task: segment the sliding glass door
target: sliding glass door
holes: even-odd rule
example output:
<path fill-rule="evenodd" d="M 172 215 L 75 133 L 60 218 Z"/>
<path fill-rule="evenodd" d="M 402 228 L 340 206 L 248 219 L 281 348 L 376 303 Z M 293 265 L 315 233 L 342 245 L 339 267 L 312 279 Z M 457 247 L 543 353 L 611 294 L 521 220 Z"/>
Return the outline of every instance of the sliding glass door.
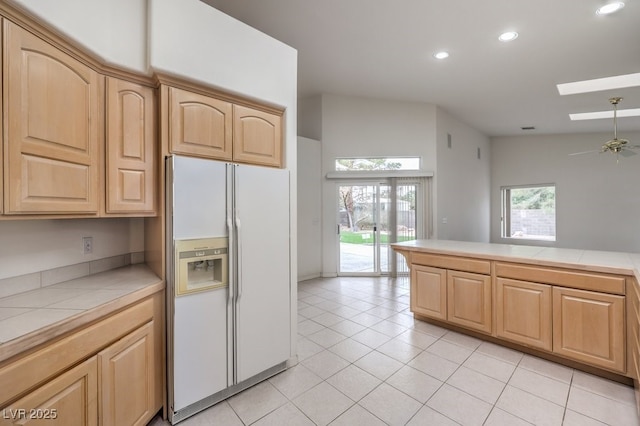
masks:
<path fill-rule="evenodd" d="M 338 206 L 336 231 L 338 235 L 338 271 L 340 275 L 383 275 L 407 272 L 403 257 L 395 254 L 389 245 L 394 242 L 415 239 L 417 235 L 418 214 L 419 182 L 401 183 L 391 178 L 370 182 L 344 182 L 337 185 Z"/>

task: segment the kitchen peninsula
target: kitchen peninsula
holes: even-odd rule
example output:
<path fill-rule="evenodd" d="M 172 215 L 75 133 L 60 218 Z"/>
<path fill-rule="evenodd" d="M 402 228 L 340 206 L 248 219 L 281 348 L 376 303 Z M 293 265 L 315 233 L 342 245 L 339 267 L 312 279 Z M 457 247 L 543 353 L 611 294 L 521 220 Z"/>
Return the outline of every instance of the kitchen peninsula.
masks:
<path fill-rule="evenodd" d="M 500 244 L 437 240 L 416 240 L 391 245 L 394 249 L 405 257 L 411 271 L 410 308 L 417 319 L 429 321 L 505 345 L 523 350 L 580 368 L 628 382 L 635 381 L 637 396 L 640 347 L 638 340 L 640 320 L 638 282 L 640 278 L 640 254 Z"/>

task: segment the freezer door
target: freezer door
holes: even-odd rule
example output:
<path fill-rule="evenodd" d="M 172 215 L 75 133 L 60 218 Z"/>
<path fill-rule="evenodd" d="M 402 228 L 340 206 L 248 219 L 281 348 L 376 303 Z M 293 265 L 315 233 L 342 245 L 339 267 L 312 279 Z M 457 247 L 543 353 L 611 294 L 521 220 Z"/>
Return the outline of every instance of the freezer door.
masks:
<path fill-rule="evenodd" d="M 228 381 L 227 320 L 227 286 L 214 290 L 191 294 L 175 298 L 175 321 L 173 355 L 173 392 L 174 396 L 173 409 L 176 412 L 209 396 L 224 389 L 228 386 Z"/>
<path fill-rule="evenodd" d="M 289 171 L 281 169 L 240 165 L 235 167 L 235 214 L 236 218 L 238 259 L 236 315 L 236 378 L 239 383 L 288 359 L 290 355 L 290 267 Z"/>
<path fill-rule="evenodd" d="M 196 158 L 173 156 L 168 160 L 173 162 L 173 188 L 167 188 L 173 191 L 173 204 L 172 208 L 173 222 L 173 239 L 187 239 L 217 237 L 227 236 L 227 182 L 226 163 L 222 162 Z"/>

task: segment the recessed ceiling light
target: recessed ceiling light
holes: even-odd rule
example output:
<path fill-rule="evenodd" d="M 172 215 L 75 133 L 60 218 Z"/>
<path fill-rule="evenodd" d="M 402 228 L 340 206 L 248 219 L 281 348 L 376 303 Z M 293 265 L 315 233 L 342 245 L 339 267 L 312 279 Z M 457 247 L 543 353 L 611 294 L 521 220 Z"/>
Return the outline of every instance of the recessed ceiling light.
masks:
<path fill-rule="evenodd" d="M 436 53 L 433 55 L 436 59 L 444 59 L 449 57 L 449 53 L 445 51 L 441 51 Z"/>
<path fill-rule="evenodd" d="M 613 111 L 610 110 L 606 111 L 593 112 L 581 113 L 577 113 L 569 114 L 571 120 L 575 121 L 578 120 L 585 120 L 598 119 L 613 118 Z M 627 109 L 617 110 L 617 117 L 629 117 L 640 116 L 640 108 L 635 108 L 633 109 Z"/>
<path fill-rule="evenodd" d="M 597 9 L 596 14 L 601 15 L 606 15 L 617 12 L 619 10 L 623 8 L 625 4 L 623 2 L 617 1 L 619 2 L 612 2 L 601 7 Z"/>
<path fill-rule="evenodd" d="M 633 73 L 635 74 L 630 74 L 608 77 L 589 80 L 573 82 L 569 83 L 557 84 L 557 88 L 560 95 L 567 95 L 584 93 L 632 87 L 640 86 L 640 73 Z"/>
<path fill-rule="evenodd" d="M 506 42 L 514 40 L 518 37 L 518 33 L 514 31 L 509 31 L 501 34 L 498 38 L 501 41 Z"/>

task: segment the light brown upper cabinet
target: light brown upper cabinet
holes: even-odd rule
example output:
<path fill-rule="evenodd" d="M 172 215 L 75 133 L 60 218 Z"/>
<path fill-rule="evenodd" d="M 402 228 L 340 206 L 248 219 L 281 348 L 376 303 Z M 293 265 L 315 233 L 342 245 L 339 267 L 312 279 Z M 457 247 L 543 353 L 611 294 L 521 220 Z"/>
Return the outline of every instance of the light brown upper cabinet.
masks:
<path fill-rule="evenodd" d="M 169 148 L 171 152 L 230 161 L 232 160 L 232 104 L 228 102 L 169 86 Z"/>
<path fill-rule="evenodd" d="M 233 155 L 234 161 L 278 167 L 282 166 L 282 121 L 281 116 L 234 104 L 233 113 L 234 132 L 233 147 Z"/>
<path fill-rule="evenodd" d="M 283 167 L 283 155 L 282 114 L 238 104 L 233 102 L 173 87 L 168 87 L 168 119 L 169 150 L 173 153 L 191 155 L 221 160 L 277 167 Z"/>
<path fill-rule="evenodd" d="M 91 68 L 11 22 L 3 20 L 3 29 L 4 114 L 3 123 L 5 127 L 4 188 L 4 214 L 80 213 L 93 214 L 98 212 L 99 201 L 101 148 L 103 139 L 102 128 L 102 114 L 104 78 Z"/>
<path fill-rule="evenodd" d="M 153 88 L 107 76 L 106 85 L 106 94 L 107 98 L 106 117 L 106 213 L 111 214 L 126 213 L 155 214 L 156 192 L 156 133 L 155 92 Z"/>

